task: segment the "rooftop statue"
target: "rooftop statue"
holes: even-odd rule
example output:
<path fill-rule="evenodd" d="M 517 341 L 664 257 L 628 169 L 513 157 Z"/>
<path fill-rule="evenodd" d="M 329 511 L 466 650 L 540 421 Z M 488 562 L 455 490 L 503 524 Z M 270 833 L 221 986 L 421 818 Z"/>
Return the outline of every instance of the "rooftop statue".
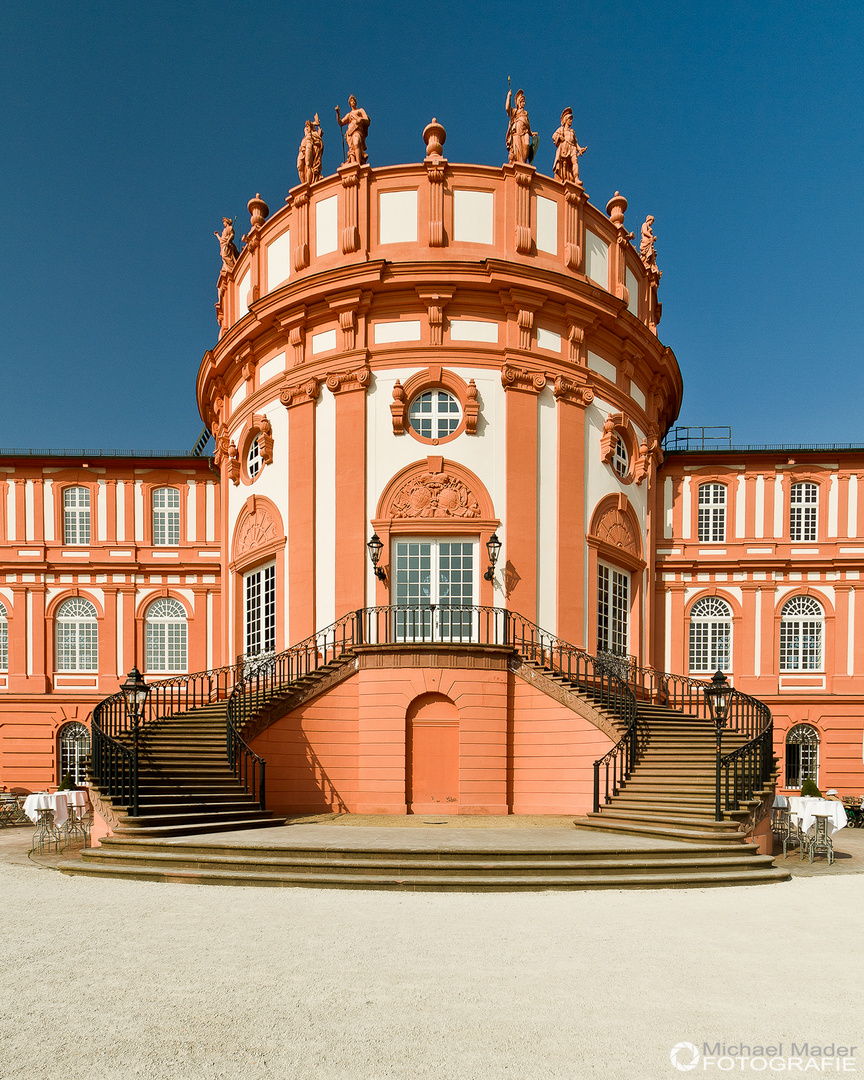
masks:
<path fill-rule="evenodd" d="M 509 87 L 510 80 L 508 75 L 508 91 L 505 106 L 509 121 L 506 139 L 509 155 L 508 160 L 510 164 L 517 163 L 532 163 L 537 145 L 538 137 L 537 133 L 531 131 L 530 122 L 525 105 L 525 95 L 522 89 L 517 90 L 514 104 L 511 108 L 512 91 Z"/>
<path fill-rule="evenodd" d="M 556 151 L 553 167 L 553 175 L 561 182 L 572 182 L 579 183 L 578 158 L 588 149 L 579 145 L 572 128 L 572 109 L 568 107 L 561 113 L 561 125 L 552 136 Z"/>
<path fill-rule="evenodd" d="M 358 107 L 354 95 L 349 95 L 349 102 L 350 110 L 343 119 L 341 115 L 339 105 L 335 106 L 337 121 L 341 127 L 347 127 L 344 137 L 347 144 L 347 150 L 346 163 L 362 165 L 368 161 L 368 156 L 366 150 L 366 139 L 370 123 L 369 117 L 363 109 Z"/>
<path fill-rule="evenodd" d="M 301 184 L 313 183 L 321 179 L 322 173 L 323 143 L 323 135 L 317 112 L 312 120 L 305 121 L 304 135 L 298 149 L 297 168 Z"/>
<path fill-rule="evenodd" d="M 214 235 L 219 239 L 221 257 L 224 271 L 231 271 L 239 255 L 238 248 L 234 242 L 235 232 L 232 219 L 223 216 L 223 229 L 221 234 L 214 231 Z"/>
<path fill-rule="evenodd" d="M 655 219 L 653 215 L 648 215 L 641 229 L 640 254 L 643 263 L 648 269 L 657 268 L 655 247 L 656 239 L 652 226 Z"/>

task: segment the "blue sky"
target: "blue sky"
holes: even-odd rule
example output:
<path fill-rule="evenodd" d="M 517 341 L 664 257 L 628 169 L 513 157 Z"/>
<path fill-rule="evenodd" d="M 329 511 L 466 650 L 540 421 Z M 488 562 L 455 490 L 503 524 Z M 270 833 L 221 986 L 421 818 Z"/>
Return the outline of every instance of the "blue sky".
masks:
<path fill-rule="evenodd" d="M 664 312 L 659 335 L 677 354 L 686 389 L 679 424 L 730 424 L 736 442 L 864 443 L 861 402 L 864 397 L 864 91 L 864 9 L 861 4 L 636 2 L 479 2 L 320 4 L 85 0 L 4 0 L 2 21 L 0 196 L 5 213 L 5 248 L 0 295 L 0 446 L 190 449 L 200 431 L 193 386 L 202 354 L 216 342 L 217 230 L 223 214 L 247 222 L 246 203 L 258 190 L 274 210 L 296 182 L 295 160 L 304 120 L 318 110 L 325 127 L 325 174 L 342 160 L 333 107 L 353 92 L 371 117 L 369 150 L 372 167 L 422 158 L 422 129 L 434 114 L 447 128 L 446 154 L 452 161 L 504 162 L 506 75 L 525 88 L 532 126 L 541 133 L 540 172 L 551 173 L 553 132 L 563 106 L 573 106 L 576 135 L 589 149 L 580 166 L 587 192 L 601 209 L 617 188 L 628 198 L 630 229 L 654 213 Z"/>

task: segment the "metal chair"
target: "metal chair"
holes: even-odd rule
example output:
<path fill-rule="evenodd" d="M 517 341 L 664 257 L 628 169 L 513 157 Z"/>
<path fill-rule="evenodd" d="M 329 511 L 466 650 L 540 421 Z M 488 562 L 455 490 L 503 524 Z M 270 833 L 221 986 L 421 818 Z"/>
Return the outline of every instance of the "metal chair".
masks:
<path fill-rule="evenodd" d="M 75 846 L 75 841 L 79 836 L 84 847 L 89 847 L 90 830 L 93 818 L 92 811 L 83 806 L 70 805 L 68 809 L 68 817 L 61 831 L 66 841 L 64 850 Z"/>
<path fill-rule="evenodd" d="M 782 843 L 784 858 L 787 854 L 787 848 L 791 846 L 800 845 L 800 831 L 798 827 L 797 820 L 792 818 L 788 808 L 777 808 L 773 813 L 772 828 L 779 843 Z"/>
<path fill-rule="evenodd" d="M 63 839 L 63 831 L 55 826 L 54 814 L 52 809 L 37 809 L 38 818 L 37 827 L 31 842 L 31 847 L 28 854 L 43 854 L 53 846 L 54 850 L 60 852 Z"/>
<path fill-rule="evenodd" d="M 829 866 L 833 863 L 834 856 L 833 849 L 833 841 L 829 831 L 828 815 L 814 815 L 813 834 L 805 834 L 805 845 L 811 864 L 816 853 L 825 853 L 828 857 Z"/>

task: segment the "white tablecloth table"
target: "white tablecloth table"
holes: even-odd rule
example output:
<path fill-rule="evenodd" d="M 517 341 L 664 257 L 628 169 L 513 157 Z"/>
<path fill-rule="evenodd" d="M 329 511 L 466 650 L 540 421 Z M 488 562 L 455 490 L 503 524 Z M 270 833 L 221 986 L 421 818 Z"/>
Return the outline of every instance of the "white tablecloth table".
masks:
<path fill-rule="evenodd" d="M 34 824 L 38 823 L 39 818 L 38 811 L 42 809 L 51 809 L 54 814 L 54 822 L 57 827 L 62 826 L 67 820 L 69 806 L 84 807 L 86 803 L 86 793 L 81 791 L 67 791 L 69 792 L 43 793 L 35 793 L 28 796 L 24 803 L 24 811 Z"/>
<path fill-rule="evenodd" d="M 821 799 L 813 797 L 790 797 L 788 801 L 791 817 L 800 819 L 803 831 L 807 832 L 814 826 L 814 820 L 817 815 L 824 815 L 828 817 L 828 832 L 832 835 L 847 825 L 847 818 L 843 804 L 831 799 Z"/>

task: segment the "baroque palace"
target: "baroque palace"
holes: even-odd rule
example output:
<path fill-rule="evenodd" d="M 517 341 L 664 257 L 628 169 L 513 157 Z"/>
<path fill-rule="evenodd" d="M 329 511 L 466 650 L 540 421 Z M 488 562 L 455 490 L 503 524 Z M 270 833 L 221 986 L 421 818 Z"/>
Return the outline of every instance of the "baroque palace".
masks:
<path fill-rule="evenodd" d="M 738 691 L 768 705 L 780 789 L 795 792 L 807 776 L 846 795 L 861 793 L 864 601 L 857 601 L 864 562 L 864 448 L 708 448 L 674 427 L 684 388 L 674 353 L 658 338 L 660 275 L 649 216 L 637 241 L 625 222 L 627 201 L 616 191 L 604 211 L 588 202 L 569 110 L 562 115 L 551 178 L 531 165 L 536 144 L 521 92 L 507 101 L 509 161 L 502 166 L 455 164 L 444 157 L 445 129 L 433 119 L 420 162 L 378 168 L 367 162 L 368 116 L 353 101 L 346 117 L 348 161 L 322 178 L 320 128 L 308 122 L 298 160 L 300 183 L 275 213 L 256 195 L 240 251 L 229 218 L 220 237 L 217 339 L 199 367 L 195 394 L 212 440 L 188 455 L 76 451 L 3 451 L 0 470 L 0 784 L 33 790 L 84 777 L 96 708 L 135 667 L 176 706 L 184 692 L 214 702 L 240 684 L 258 688 L 235 717 L 233 754 L 266 769 L 266 794 L 253 782 L 254 796 L 272 812 L 585 814 L 596 800 L 594 763 L 612 751 L 624 733 L 610 685 L 652 686 L 656 701 L 674 704 L 669 685 L 700 688 L 719 667 Z M 121 733 L 97 712 L 101 743 L 94 774 L 123 773 Z M 130 798 L 123 782 L 113 790 L 115 806 Z"/>

